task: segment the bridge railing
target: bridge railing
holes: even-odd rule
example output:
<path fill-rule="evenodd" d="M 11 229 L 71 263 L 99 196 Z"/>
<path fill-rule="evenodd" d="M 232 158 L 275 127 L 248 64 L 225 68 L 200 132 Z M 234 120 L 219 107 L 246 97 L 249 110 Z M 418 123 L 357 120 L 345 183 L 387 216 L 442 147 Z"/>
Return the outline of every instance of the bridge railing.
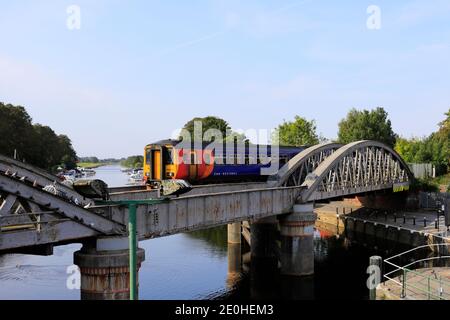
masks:
<path fill-rule="evenodd" d="M 384 285 L 387 285 L 392 288 L 391 293 L 398 296 L 403 299 L 420 300 L 450 300 L 450 283 L 449 279 L 450 271 L 450 256 L 449 243 L 441 243 L 439 244 L 421 246 L 405 252 L 385 260 L 384 265 L 385 273 L 383 277 L 385 281 Z M 440 238 L 441 241 L 448 241 L 448 238 Z"/>
<path fill-rule="evenodd" d="M 443 204 L 444 206 L 446 202 L 450 200 L 450 193 L 438 193 L 420 192 L 419 195 L 419 203 L 421 208 L 428 209 L 441 209 Z"/>

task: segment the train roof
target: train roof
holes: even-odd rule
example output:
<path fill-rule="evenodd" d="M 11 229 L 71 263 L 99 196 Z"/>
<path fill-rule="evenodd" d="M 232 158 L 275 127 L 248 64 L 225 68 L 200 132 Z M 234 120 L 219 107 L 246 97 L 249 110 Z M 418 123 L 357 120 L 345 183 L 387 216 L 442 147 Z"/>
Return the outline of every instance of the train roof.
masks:
<path fill-rule="evenodd" d="M 161 140 L 147 145 L 147 146 L 156 145 L 160 146 L 165 145 L 170 145 L 175 146 L 183 142 L 181 141 L 183 140 L 166 139 L 165 140 Z M 284 150 L 299 150 L 299 149 L 303 150 L 310 147 L 306 145 L 297 147 L 295 146 L 288 146 L 280 145 L 279 147 L 283 149 Z M 274 145 L 253 144 L 249 143 L 248 146 L 253 148 L 266 147 L 270 148 Z M 205 148 L 211 144 L 213 142 L 203 142 L 201 147 Z M 242 146 L 245 143 L 241 143 Z M 226 142 L 224 142 L 225 146 Z"/>

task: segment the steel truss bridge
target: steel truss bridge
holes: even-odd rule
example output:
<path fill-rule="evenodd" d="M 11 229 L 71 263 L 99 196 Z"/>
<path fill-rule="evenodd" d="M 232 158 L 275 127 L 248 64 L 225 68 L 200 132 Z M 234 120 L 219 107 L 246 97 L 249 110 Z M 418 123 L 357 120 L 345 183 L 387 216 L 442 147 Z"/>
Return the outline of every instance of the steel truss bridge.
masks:
<path fill-rule="evenodd" d="M 182 232 L 198 230 L 248 220 L 253 220 L 290 213 L 296 203 L 305 203 L 389 189 L 407 190 L 413 176 L 407 165 L 395 151 L 383 144 L 372 141 L 361 141 L 345 145 L 327 143 L 314 146 L 298 154 L 265 183 L 251 183 L 198 186 L 183 196 L 154 204 L 142 204 L 137 206 L 138 236 L 140 241 Z M 27 250 L 42 250 L 42 254 L 51 254 L 53 246 L 76 242 L 104 236 L 127 236 L 128 208 L 120 204 L 99 205 L 93 200 L 82 196 L 73 189 L 58 182 L 57 178 L 37 168 L 0 155 L 0 252 L 23 252 Z M 139 187 L 110 188 L 111 201 L 156 199 L 156 192 Z"/>

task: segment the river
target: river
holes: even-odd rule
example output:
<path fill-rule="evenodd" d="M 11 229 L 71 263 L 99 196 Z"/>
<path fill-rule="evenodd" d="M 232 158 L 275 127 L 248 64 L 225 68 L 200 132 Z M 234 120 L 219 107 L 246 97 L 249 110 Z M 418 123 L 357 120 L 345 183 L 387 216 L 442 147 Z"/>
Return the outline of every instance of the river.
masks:
<path fill-rule="evenodd" d="M 380 247 L 376 250 L 366 245 L 352 243 L 343 237 L 338 237 L 316 230 L 315 245 L 315 276 L 304 279 L 282 278 L 275 269 L 260 276 L 245 271 L 231 287 L 227 274 L 228 267 L 227 254 L 226 227 L 188 234 L 180 234 L 168 237 L 141 242 L 140 247 L 146 250 L 146 259 L 140 271 L 140 298 L 146 300 L 232 299 L 264 297 L 279 298 L 326 299 L 342 299 L 363 300 L 368 298 L 368 291 L 366 285 L 369 256 L 376 254 L 386 258 L 398 250 L 390 246 L 388 251 Z M 68 268 L 73 265 L 73 253 L 82 247 L 77 244 L 55 247 L 54 256 L 44 257 L 14 254 L 0 256 L 0 299 L 78 300 L 80 296 L 79 290 L 67 288 Z M 111 187 L 119 187 L 128 184 L 128 176 L 122 173 L 119 166 L 104 166 L 96 169 L 96 178 L 104 180 Z"/>

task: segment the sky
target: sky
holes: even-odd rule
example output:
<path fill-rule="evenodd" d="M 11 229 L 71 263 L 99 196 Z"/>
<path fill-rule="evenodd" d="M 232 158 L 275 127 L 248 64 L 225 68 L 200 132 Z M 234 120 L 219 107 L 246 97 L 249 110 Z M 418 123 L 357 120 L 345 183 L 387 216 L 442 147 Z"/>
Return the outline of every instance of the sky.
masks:
<path fill-rule="evenodd" d="M 328 0 L 194 0 L 190 1 L 114 0 L 0 0 L 0 101 L 26 107 L 34 122 L 51 126 L 58 134 L 68 134 L 79 156 L 120 157 L 142 153 L 146 144 L 170 137 L 192 117 L 212 115 L 225 118 L 235 130 L 271 130 L 285 120 L 290 121 L 297 115 L 316 121 L 319 133 L 330 139 L 337 137 L 338 124 L 351 108 L 370 109 L 382 106 L 388 111 L 395 132 L 405 137 L 421 137 L 433 132 L 450 107 L 450 0 L 353 0 L 334 1 Z"/>

